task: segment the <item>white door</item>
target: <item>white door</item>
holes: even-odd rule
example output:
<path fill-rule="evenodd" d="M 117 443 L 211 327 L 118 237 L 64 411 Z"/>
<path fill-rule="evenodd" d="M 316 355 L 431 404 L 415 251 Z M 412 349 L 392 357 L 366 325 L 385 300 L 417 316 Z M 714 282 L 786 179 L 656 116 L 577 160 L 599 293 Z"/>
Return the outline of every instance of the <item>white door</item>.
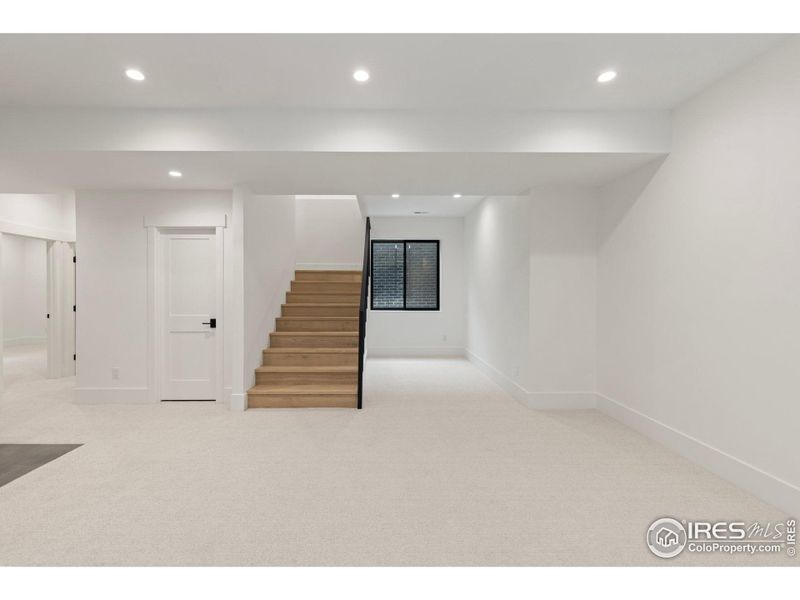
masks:
<path fill-rule="evenodd" d="M 75 375 L 75 323 L 76 315 L 75 278 L 76 266 L 74 262 L 75 252 L 75 244 L 59 241 L 47 241 L 47 369 L 49 378 L 59 378 Z"/>
<path fill-rule="evenodd" d="M 162 316 L 163 342 L 161 400 L 216 400 L 217 368 L 217 347 L 219 331 L 215 322 L 218 317 L 217 262 L 217 247 L 214 230 L 205 232 L 179 233 L 163 232 L 160 245 L 162 249 L 163 265 L 163 311 Z"/>
<path fill-rule="evenodd" d="M 76 375 L 76 348 L 75 344 L 76 336 L 76 263 L 75 244 L 70 243 L 65 246 L 64 265 L 65 272 L 64 281 L 64 293 L 67 306 L 65 307 L 66 315 L 64 326 L 64 335 L 62 353 L 63 376 Z"/>

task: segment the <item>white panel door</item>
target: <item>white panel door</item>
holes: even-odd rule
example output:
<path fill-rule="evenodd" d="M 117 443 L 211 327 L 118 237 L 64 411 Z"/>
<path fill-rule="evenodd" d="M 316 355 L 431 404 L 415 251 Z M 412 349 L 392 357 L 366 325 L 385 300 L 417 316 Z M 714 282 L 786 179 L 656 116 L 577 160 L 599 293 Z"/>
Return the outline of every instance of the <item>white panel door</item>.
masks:
<path fill-rule="evenodd" d="M 163 313 L 163 343 L 161 400 L 212 400 L 216 398 L 217 357 L 217 336 L 219 330 L 213 327 L 212 322 L 217 316 L 217 252 L 214 232 L 202 233 L 163 233 L 160 246 L 163 250 L 163 288 L 164 292 Z"/>
<path fill-rule="evenodd" d="M 75 344 L 76 334 L 76 279 L 75 244 L 69 243 L 64 246 L 64 295 L 66 318 L 64 325 L 63 351 L 63 376 L 71 376 L 76 374 L 76 348 Z"/>

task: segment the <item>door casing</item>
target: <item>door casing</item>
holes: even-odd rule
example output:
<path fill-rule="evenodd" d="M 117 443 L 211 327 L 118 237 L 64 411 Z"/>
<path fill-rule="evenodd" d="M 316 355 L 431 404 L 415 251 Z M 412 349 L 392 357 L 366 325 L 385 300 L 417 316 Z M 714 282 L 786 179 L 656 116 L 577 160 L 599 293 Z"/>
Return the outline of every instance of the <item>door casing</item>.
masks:
<path fill-rule="evenodd" d="M 164 234 L 214 233 L 215 238 L 216 264 L 216 305 L 217 331 L 215 337 L 215 381 L 214 400 L 221 403 L 224 399 L 224 333 L 225 329 L 224 308 L 224 227 L 171 226 L 167 227 L 147 226 L 148 239 L 148 399 L 154 403 L 160 402 L 162 398 L 163 375 L 165 367 L 164 328 L 164 269 L 163 250 Z"/>

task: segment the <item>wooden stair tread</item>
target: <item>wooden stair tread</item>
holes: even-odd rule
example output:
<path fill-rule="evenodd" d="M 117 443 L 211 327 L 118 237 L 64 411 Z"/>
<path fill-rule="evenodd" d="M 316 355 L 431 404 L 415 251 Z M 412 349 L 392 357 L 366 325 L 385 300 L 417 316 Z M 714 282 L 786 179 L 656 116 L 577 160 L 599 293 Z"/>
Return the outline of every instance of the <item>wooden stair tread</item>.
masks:
<path fill-rule="evenodd" d="M 277 353 L 297 353 L 302 354 L 325 353 L 335 353 L 337 354 L 341 353 L 354 354 L 358 352 L 358 348 L 349 348 L 345 347 L 339 348 L 322 348 L 318 347 L 314 348 L 310 347 L 309 348 L 293 347 L 268 347 L 263 350 L 264 352 Z"/>
<path fill-rule="evenodd" d="M 340 296 L 351 296 L 360 299 L 360 292 L 334 291 L 299 291 L 289 290 L 288 294 L 289 293 L 297 295 L 318 296 L 329 296 L 333 295 Z"/>
<path fill-rule="evenodd" d="M 275 372 L 279 373 L 283 372 L 302 373 L 306 372 L 321 373 L 326 373 L 330 372 L 337 373 L 358 373 L 358 367 L 354 366 L 337 366 L 260 366 L 255 369 L 259 372 Z"/>
<path fill-rule="evenodd" d="M 297 304 L 302 303 L 293 301 L 293 299 L 302 298 L 303 303 L 323 304 L 334 303 L 341 304 L 339 303 L 355 304 L 360 302 L 360 294 L 356 292 L 351 293 L 347 292 L 338 292 L 334 291 L 330 292 L 289 291 L 286 296 L 287 304 Z M 327 299 L 333 300 L 333 302 L 326 302 Z"/>
<path fill-rule="evenodd" d="M 300 307 L 318 307 L 322 308 L 337 307 L 360 307 L 360 303 L 295 303 L 285 304 L 284 302 L 283 306 Z"/>
<path fill-rule="evenodd" d="M 328 285 L 345 285 L 348 287 L 355 287 L 361 285 L 361 281 L 331 281 L 327 279 L 294 279 L 293 282 L 296 283 L 301 283 L 304 285 L 308 283 Z"/>
<path fill-rule="evenodd" d="M 293 296 L 313 296 L 318 297 L 323 300 L 332 296 L 349 296 L 354 300 L 359 299 L 360 295 L 356 294 L 324 293 L 294 292 L 289 292 L 289 294 L 293 294 Z M 341 304 L 341 302 L 314 302 L 310 304 Z M 302 304 L 298 302 L 291 302 L 291 300 L 287 304 L 291 305 Z M 349 298 L 336 298 L 336 300 L 343 300 Z M 346 304 L 356 304 L 354 302 Z M 304 302 L 304 304 L 308 304 L 308 302 Z"/>
<path fill-rule="evenodd" d="M 358 319 L 358 316 L 314 316 L 303 315 L 299 316 L 280 316 L 276 318 L 283 320 L 298 320 L 307 321 L 311 320 L 318 321 L 335 321 L 354 320 Z"/>
<path fill-rule="evenodd" d="M 363 270 L 359 269 L 352 269 L 348 270 L 342 269 L 296 269 L 295 272 L 308 273 L 336 273 L 357 274 L 361 274 Z"/>
<path fill-rule="evenodd" d="M 345 337 L 359 336 L 359 332 L 354 330 L 355 331 L 279 331 L 275 331 L 270 333 L 271 336 L 322 336 Z"/>
<path fill-rule="evenodd" d="M 260 384 L 254 386 L 248 390 L 248 394 L 265 395 L 350 395 L 357 393 L 357 385 L 312 384 L 296 385 L 272 385 Z"/>
<path fill-rule="evenodd" d="M 335 285 L 345 284 L 349 286 L 353 286 L 360 285 L 361 282 L 357 281 L 334 281 L 322 279 L 321 280 L 309 279 L 305 279 L 301 280 L 292 280 L 296 283 L 311 284 L 337 284 Z"/>

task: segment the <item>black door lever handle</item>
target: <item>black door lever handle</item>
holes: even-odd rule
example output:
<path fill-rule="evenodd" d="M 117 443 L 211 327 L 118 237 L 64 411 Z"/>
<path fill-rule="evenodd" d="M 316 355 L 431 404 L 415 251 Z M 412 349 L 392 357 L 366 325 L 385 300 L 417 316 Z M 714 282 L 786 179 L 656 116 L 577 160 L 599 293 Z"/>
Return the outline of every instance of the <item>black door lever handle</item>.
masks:
<path fill-rule="evenodd" d="M 216 328 L 216 323 L 217 319 L 215 318 L 210 318 L 210 321 L 208 322 L 202 322 L 202 324 L 211 326 L 209 327 L 212 328 Z"/>

